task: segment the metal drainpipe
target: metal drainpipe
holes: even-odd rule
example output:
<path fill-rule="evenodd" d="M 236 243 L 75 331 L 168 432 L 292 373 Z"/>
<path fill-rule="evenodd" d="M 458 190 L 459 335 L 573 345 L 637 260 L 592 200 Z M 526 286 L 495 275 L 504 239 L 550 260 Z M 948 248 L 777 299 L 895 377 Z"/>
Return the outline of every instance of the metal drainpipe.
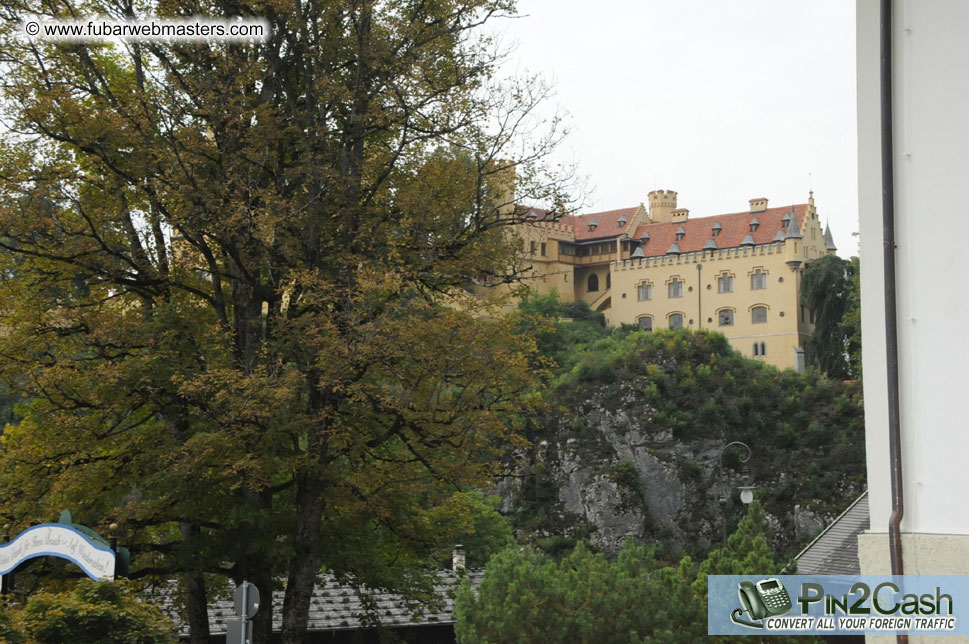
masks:
<path fill-rule="evenodd" d="M 904 575 L 900 526 L 904 513 L 904 504 L 901 451 L 896 287 L 893 142 L 892 33 L 892 0 L 881 0 L 880 9 L 881 144 L 883 244 L 885 313 L 889 441 L 891 478 L 892 510 L 888 525 L 892 575 Z M 908 642 L 907 635 L 899 634 L 896 642 Z"/>

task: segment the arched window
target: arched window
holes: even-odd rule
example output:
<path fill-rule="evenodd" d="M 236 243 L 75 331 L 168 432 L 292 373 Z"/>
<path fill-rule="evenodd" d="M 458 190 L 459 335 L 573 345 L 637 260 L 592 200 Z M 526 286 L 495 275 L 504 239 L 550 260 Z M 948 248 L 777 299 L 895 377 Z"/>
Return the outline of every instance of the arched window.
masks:
<path fill-rule="evenodd" d="M 683 329 L 684 316 L 679 313 L 674 313 L 669 315 L 669 329 Z"/>
<path fill-rule="evenodd" d="M 765 323 L 767 322 L 767 306 L 756 306 L 751 309 L 752 319 L 752 323 L 756 324 Z"/>
<path fill-rule="evenodd" d="M 754 344 L 753 342 L 753 354 L 755 357 L 760 355 L 759 350 L 759 343 L 755 342 Z"/>
<path fill-rule="evenodd" d="M 668 284 L 668 298 L 679 298 L 683 297 L 683 283 L 678 277 L 674 277 Z"/>
<path fill-rule="evenodd" d="M 762 356 L 766 355 L 766 343 L 761 341 L 760 346 L 760 355 Z"/>
<path fill-rule="evenodd" d="M 606 278 L 606 289 L 610 289 L 611 287 L 611 273 L 607 273 Z"/>
<path fill-rule="evenodd" d="M 653 318 L 650 316 L 641 316 L 637 321 L 641 328 L 647 331 L 653 331 Z"/>
<path fill-rule="evenodd" d="M 652 300 L 652 285 L 648 282 L 643 282 L 638 285 L 637 292 L 637 299 L 640 301 Z"/>
<path fill-rule="evenodd" d="M 732 326 L 734 323 L 734 311 L 730 309 L 723 309 L 718 312 L 718 316 L 719 326 Z"/>
<path fill-rule="evenodd" d="M 722 273 L 718 278 L 718 293 L 728 293 L 733 292 L 733 276 L 728 273 Z"/>
<path fill-rule="evenodd" d="M 766 279 L 767 273 L 758 267 L 751 275 L 751 289 L 756 290 L 765 289 L 767 283 Z"/>
<path fill-rule="evenodd" d="M 598 276 L 594 273 L 589 275 L 587 283 L 587 290 L 590 292 L 599 291 L 599 283 Z"/>

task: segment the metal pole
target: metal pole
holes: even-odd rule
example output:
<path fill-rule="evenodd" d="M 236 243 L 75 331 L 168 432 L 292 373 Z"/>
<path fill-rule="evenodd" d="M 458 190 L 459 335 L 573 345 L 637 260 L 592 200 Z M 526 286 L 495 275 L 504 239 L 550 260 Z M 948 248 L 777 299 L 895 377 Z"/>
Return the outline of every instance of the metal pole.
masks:
<path fill-rule="evenodd" d="M 243 626 L 241 630 L 241 639 L 239 644 L 249 644 L 246 637 L 248 630 L 248 616 L 247 612 L 248 598 L 248 591 L 249 581 L 243 581 L 242 594 L 242 606 L 241 617 Z"/>
<path fill-rule="evenodd" d="M 745 452 L 740 458 L 740 463 L 747 463 L 750 459 L 752 455 L 752 450 L 747 444 L 741 441 L 732 441 L 722 447 L 719 455 L 718 462 L 719 477 L 722 485 L 722 504 L 721 508 L 722 520 L 722 526 L 723 546 L 725 549 L 727 545 L 726 522 L 727 522 L 726 511 L 728 499 L 726 492 L 726 487 L 723 483 L 723 466 L 722 461 L 724 452 L 729 448 L 733 446 L 740 446 L 744 448 Z"/>

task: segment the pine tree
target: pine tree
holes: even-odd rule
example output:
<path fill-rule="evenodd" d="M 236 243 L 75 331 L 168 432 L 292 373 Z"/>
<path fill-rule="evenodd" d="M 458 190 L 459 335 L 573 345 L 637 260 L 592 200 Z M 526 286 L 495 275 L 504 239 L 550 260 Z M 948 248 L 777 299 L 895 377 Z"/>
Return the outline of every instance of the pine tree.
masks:
<path fill-rule="evenodd" d="M 705 636 L 705 621 L 701 604 L 688 585 L 695 572 L 688 558 L 677 568 L 661 568 L 644 547 L 628 545 L 613 562 L 580 544 L 558 562 L 531 549 L 509 549 L 494 557 L 488 564 L 484 578 L 475 591 L 467 582 L 459 590 L 455 601 L 456 631 L 459 644 L 505 644 L 535 642 L 552 644 L 691 644 Z"/>

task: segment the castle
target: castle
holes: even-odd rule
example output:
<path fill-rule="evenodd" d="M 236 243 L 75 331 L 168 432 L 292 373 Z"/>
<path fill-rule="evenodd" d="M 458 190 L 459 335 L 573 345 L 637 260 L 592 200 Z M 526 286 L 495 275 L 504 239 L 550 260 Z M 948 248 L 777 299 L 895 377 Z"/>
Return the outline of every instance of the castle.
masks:
<path fill-rule="evenodd" d="M 514 227 L 531 262 L 524 281 L 540 294 L 556 290 L 563 302 L 582 301 L 604 314 L 608 325 L 637 324 L 647 330 L 666 328 L 710 329 L 723 333 L 737 351 L 781 368 L 804 369 L 804 347 L 813 329 L 813 314 L 800 304 L 800 279 L 807 262 L 836 251 L 829 227 L 822 232 L 812 193 L 806 203 L 770 208 L 766 198 L 751 199 L 748 211 L 691 219 L 687 209 L 677 207 L 677 192 L 658 189 L 648 194 L 649 205 L 576 216 L 557 216 L 537 208 L 518 210 L 523 223 Z"/>

